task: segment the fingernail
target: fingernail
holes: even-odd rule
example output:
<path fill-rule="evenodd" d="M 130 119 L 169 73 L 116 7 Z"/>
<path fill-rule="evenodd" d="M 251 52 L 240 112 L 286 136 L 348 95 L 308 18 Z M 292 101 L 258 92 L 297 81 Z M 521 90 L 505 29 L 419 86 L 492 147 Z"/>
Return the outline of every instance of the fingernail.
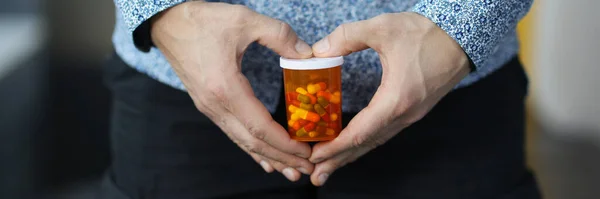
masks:
<path fill-rule="evenodd" d="M 268 173 L 271 173 L 273 171 L 272 168 L 266 161 L 262 160 L 263 161 L 259 161 L 261 162 L 259 163 L 264 170 Z"/>
<path fill-rule="evenodd" d="M 304 174 L 309 175 L 310 175 L 310 174 L 307 169 L 300 167 L 301 168 L 297 168 L 297 170 Z"/>
<path fill-rule="evenodd" d="M 310 55 L 312 54 L 312 50 L 310 46 L 303 41 L 302 40 L 298 40 L 295 46 L 296 51 L 301 54 L 306 55 Z"/>
<path fill-rule="evenodd" d="M 330 47 L 330 46 L 329 42 L 327 38 L 325 38 L 314 44 L 314 49 L 316 53 L 324 53 L 328 51 Z"/>
<path fill-rule="evenodd" d="M 283 174 L 288 180 L 293 181 L 295 180 L 294 172 L 293 172 L 292 168 L 288 168 L 290 167 L 283 169 L 282 172 Z"/>
<path fill-rule="evenodd" d="M 325 173 L 321 174 L 320 174 L 318 178 L 318 180 L 321 186 L 322 185 L 326 182 L 326 181 L 329 176 L 329 174 Z"/>

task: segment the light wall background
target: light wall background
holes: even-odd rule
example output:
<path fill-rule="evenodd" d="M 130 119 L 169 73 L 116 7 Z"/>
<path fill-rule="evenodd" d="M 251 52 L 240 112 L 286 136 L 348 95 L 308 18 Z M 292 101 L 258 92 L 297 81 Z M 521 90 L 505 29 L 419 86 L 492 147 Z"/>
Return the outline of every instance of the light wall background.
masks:
<path fill-rule="evenodd" d="M 600 198 L 600 118 L 600 65 L 597 61 L 600 57 L 600 23 L 599 0 L 536 0 L 530 13 L 520 23 L 518 27 L 522 47 L 520 54 L 530 79 L 530 95 L 528 99 L 528 139 L 527 146 L 528 163 L 537 174 L 545 199 L 589 199 Z"/>

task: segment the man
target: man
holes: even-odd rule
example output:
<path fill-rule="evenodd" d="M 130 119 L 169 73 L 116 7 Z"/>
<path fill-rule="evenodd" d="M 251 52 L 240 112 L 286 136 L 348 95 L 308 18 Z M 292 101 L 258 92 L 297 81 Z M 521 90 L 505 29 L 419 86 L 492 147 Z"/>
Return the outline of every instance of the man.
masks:
<path fill-rule="evenodd" d="M 107 83 L 115 95 L 111 131 L 114 159 L 105 183 L 104 197 L 111 198 L 391 198 L 539 198 L 534 179 L 524 165 L 523 148 L 523 103 L 528 83 L 516 56 L 518 44 L 515 32 L 516 23 L 525 15 L 532 0 L 466 0 L 446 1 L 442 0 L 338 1 L 299 0 L 281 1 L 242 0 L 222 2 L 185 1 L 116 0 L 117 22 L 113 39 L 117 54 L 107 67 Z M 279 56 L 291 58 L 329 57 L 345 55 L 342 80 L 344 130 L 335 140 L 314 145 L 291 140 L 285 130 L 285 108 L 282 101 L 282 80 L 278 60 Z M 267 174 L 275 170 L 286 176 Z"/>

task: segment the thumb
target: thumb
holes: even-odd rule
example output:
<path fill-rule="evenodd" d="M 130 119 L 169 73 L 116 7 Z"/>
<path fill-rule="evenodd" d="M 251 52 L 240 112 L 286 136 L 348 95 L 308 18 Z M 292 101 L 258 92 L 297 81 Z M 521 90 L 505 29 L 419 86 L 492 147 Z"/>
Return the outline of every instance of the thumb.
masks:
<path fill-rule="evenodd" d="M 309 45 L 297 37 L 295 32 L 289 24 L 263 15 L 258 14 L 257 19 L 258 26 L 254 28 L 255 40 L 260 44 L 269 48 L 281 56 L 288 58 L 308 58 L 312 56 L 312 50 Z"/>
<path fill-rule="evenodd" d="M 328 57 L 348 55 L 348 54 L 366 49 L 370 47 L 368 38 L 373 36 L 367 31 L 371 30 L 367 27 L 367 21 L 352 22 L 354 23 L 343 24 L 337 27 L 331 34 L 319 41 L 313 45 L 313 52 L 316 57 Z"/>

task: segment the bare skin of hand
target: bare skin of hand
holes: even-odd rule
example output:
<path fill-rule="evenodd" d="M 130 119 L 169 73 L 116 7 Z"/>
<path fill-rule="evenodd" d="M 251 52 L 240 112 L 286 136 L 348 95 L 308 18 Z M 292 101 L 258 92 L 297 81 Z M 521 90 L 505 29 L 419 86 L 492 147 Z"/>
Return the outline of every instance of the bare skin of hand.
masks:
<path fill-rule="evenodd" d="M 328 57 L 346 55 L 369 48 L 373 49 L 379 54 L 383 69 L 382 82 L 368 106 L 358 113 L 336 139 L 318 144 L 313 147 L 313 152 L 309 160 L 316 164 L 315 169 L 311 176 L 312 183 L 317 186 L 323 185 L 329 176 L 337 169 L 349 163 L 386 142 L 405 128 L 419 120 L 427 114 L 442 97 L 452 90 L 455 85 L 469 73 L 469 64 L 467 56 L 458 44 L 445 32 L 428 19 L 415 13 L 406 13 L 386 14 L 367 20 L 341 25 L 325 38 L 313 45 L 313 52 L 316 57 Z"/>
<path fill-rule="evenodd" d="M 273 168 L 282 173 L 291 181 L 299 180 L 301 173 L 310 174 L 315 166 L 307 160 L 312 151 L 308 144 L 292 140 L 282 126 L 275 122 L 266 108 L 254 95 L 248 80 L 241 72 L 241 63 L 244 52 L 249 44 L 256 42 L 273 50 L 281 56 L 289 58 L 307 58 L 312 56 L 311 47 L 300 40 L 288 24 L 259 14 L 243 6 L 220 3 L 211 3 L 199 1 L 191 1 L 172 7 L 153 18 L 151 31 L 153 42 L 164 55 L 180 78 L 199 111 L 208 117 L 225 132 L 230 139 L 246 152 L 268 172 L 272 172 Z"/>

